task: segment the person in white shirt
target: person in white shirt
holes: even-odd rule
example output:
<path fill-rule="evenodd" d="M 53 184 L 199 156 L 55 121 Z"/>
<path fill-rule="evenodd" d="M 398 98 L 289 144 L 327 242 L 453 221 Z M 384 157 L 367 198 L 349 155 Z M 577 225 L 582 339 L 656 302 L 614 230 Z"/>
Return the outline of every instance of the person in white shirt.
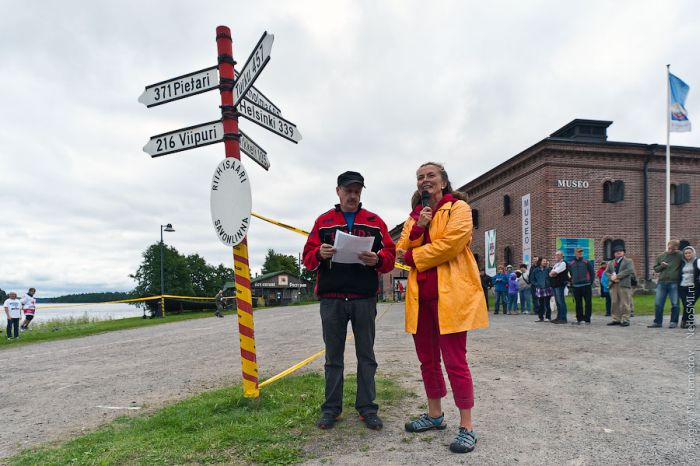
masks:
<path fill-rule="evenodd" d="M 12 339 L 12 333 L 14 333 L 14 337 L 15 339 L 19 338 L 19 321 L 21 317 L 21 303 L 15 292 L 10 292 L 3 305 L 7 318 L 7 336 L 8 340 Z"/>
<path fill-rule="evenodd" d="M 555 255 L 556 259 L 556 262 L 549 274 L 551 286 L 553 290 L 557 309 L 557 318 L 550 323 L 559 324 L 565 324 L 567 321 L 567 308 L 565 300 L 565 290 L 569 277 L 569 273 L 567 264 L 564 260 L 564 255 L 562 251 L 556 251 Z"/>
<path fill-rule="evenodd" d="M 24 319 L 20 326 L 20 330 L 24 331 L 28 329 L 30 323 L 34 317 L 36 310 L 36 300 L 34 296 L 36 292 L 36 289 L 32 287 L 28 291 L 20 300 L 22 309 L 24 314 Z"/>

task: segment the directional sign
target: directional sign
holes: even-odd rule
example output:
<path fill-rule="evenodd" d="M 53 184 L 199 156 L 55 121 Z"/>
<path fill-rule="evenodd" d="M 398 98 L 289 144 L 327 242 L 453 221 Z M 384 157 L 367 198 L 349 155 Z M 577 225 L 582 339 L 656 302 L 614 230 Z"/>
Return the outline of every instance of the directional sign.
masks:
<path fill-rule="evenodd" d="M 144 146 L 143 151 L 154 157 L 155 157 L 217 143 L 223 141 L 223 124 L 219 119 L 208 123 L 197 125 L 158 135 L 151 137 L 148 143 Z"/>
<path fill-rule="evenodd" d="M 266 97 L 258 90 L 253 86 L 251 86 L 250 90 L 246 93 L 245 98 L 260 107 L 277 116 L 281 116 L 281 110 L 277 107 Z"/>
<path fill-rule="evenodd" d="M 245 118 L 297 144 L 302 138 L 301 134 L 294 124 L 255 105 L 246 99 L 242 99 L 240 103 L 238 109 L 241 115 Z"/>
<path fill-rule="evenodd" d="M 274 35 L 264 32 L 261 38 L 243 67 L 235 82 L 235 100 L 234 105 L 238 105 L 241 99 L 248 91 L 261 72 L 270 60 L 270 53 L 272 44 L 274 40 Z"/>
<path fill-rule="evenodd" d="M 218 73 L 217 68 L 219 67 L 215 66 L 147 86 L 138 101 L 149 107 L 160 105 L 169 102 L 205 92 L 219 87 Z"/>
<path fill-rule="evenodd" d="M 267 153 L 260 147 L 242 131 L 240 131 L 240 147 L 242 151 L 252 159 L 266 170 L 269 170 L 270 164 L 267 157 Z"/>

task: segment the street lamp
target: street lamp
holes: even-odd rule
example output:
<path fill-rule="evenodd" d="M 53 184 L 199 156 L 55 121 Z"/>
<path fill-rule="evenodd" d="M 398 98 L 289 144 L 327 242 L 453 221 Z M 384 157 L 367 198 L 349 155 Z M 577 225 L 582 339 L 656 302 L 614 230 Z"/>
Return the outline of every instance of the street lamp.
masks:
<path fill-rule="evenodd" d="M 160 271 L 161 305 L 161 317 L 163 316 L 164 306 L 164 297 L 163 299 L 164 291 L 164 250 L 163 231 L 168 232 L 173 232 L 175 231 L 172 226 L 169 222 L 167 225 L 160 225 Z"/>

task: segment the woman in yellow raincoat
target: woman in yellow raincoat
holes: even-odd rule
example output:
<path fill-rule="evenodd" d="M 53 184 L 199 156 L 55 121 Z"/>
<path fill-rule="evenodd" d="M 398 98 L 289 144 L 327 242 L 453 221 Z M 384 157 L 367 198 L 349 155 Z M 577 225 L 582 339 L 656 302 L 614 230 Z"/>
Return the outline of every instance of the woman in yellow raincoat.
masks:
<path fill-rule="evenodd" d="M 407 423 L 405 427 L 408 432 L 422 432 L 435 429 L 442 430 L 446 428 L 440 400 L 447 394 L 441 366 L 441 355 L 444 362 L 457 407 L 460 413 L 460 426 L 456 437 L 449 449 L 460 454 L 474 450 L 477 439 L 473 429 L 471 411 L 474 404 L 473 384 L 466 357 L 467 331 L 488 326 L 487 308 L 476 262 L 471 250 L 472 232 L 471 209 L 460 192 L 453 192 L 447 173 L 441 164 L 429 162 L 420 166 L 417 173 L 418 202 L 406 221 L 397 248 L 398 258 L 410 267 L 405 303 L 406 313 L 406 331 L 413 335 L 428 401 L 428 412 L 417 419 Z"/>

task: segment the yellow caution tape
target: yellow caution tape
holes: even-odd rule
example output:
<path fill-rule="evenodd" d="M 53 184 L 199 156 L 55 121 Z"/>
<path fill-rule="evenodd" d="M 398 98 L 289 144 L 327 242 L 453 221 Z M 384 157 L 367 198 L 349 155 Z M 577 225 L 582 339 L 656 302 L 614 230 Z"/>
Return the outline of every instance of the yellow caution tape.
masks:
<path fill-rule="evenodd" d="M 86 303 L 64 304 L 61 305 L 37 306 L 37 309 L 52 309 L 67 308 L 87 306 L 93 306 L 96 304 L 108 304 L 127 303 L 154 300 L 164 298 L 186 299 L 193 300 L 212 300 L 215 298 L 185 296 L 169 295 L 160 295 L 148 297 L 102 302 Z"/>
<path fill-rule="evenodd" d="M 286 224 L 263 216 L 254 212 L 250 212 L 253 216 L 270 223 L 276 225 L 303 235 L 308 236 L 309 232 Z M 410 267 L 399 263 L 395 262 L 394 266 L 403 270 L 410 271 Z"/>
<path fill-rule="evenodd" d="M 325 349 L 318 352 L 306 359 L 294 365 L 272 377 L 259 384 L 259 388 L 263 388 L 263 387 L 292 373 L 316 359 L 325 353 Z M 385 314 L 389 309 L 388 307 L 377 317 L 376 321 L 379 321 Z M 350 340 L 354 337 L 350 334 L 346 339 L 346 341 Z"/>
<path fill-rule="evenodd" d="M 275 225 L 280 226 L 291 231 L 307 236 L 310 234 L 309 232 L 280 222 L 263 216 L 254 212 L 251 212 L 252 215 L 262 220 L 266 221 Z"/>

